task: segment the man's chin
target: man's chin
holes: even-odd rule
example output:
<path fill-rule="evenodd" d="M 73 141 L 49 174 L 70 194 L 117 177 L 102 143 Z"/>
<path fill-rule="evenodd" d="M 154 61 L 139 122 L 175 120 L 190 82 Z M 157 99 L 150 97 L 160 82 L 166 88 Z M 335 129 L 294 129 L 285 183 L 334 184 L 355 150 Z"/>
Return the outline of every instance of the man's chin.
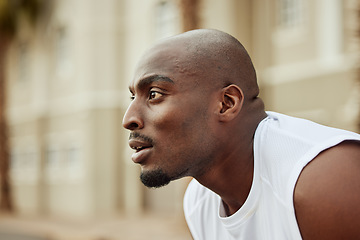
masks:
<path fill-rule="evenodd" d="M 141 172 L 140 177 L 141 182 L 147 187 L 152 188 L 160 188 L 160 187 L 168 185 L 172 179 L 165 173 L 160 169 L 156 169 L 158 170 L 149 171 L 145 171 Z"/>

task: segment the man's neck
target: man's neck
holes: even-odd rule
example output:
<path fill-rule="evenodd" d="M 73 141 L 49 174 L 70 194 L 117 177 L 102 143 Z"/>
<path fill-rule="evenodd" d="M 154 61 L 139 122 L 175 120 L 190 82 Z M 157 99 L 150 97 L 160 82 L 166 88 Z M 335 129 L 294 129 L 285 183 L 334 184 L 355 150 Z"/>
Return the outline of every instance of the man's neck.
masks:
<path fill-rule="evenodd" d="M 250 122 L 251 126 L 244 124 L 240 124 L 242 127 L 237 134 L 232 135 L 228 131 L 228 138 L 232 139 L 230 144 L 228 144 L 223 148 L 222 155 L 220 153 L 218 160 L 202 175 L 195 178 L 203 185 L 219 195 L 223 202 L 227 215 L 231 215 L 237 211 L 245 202 L 249 194 L 252 185 L 254 170 L 254 156 L 253 149 L 255 132 L 260 122 L 267 116 L 265 112 L 259 111 Z"/>
<path fill-rule="evenodd" d="M 222 199 L 228 215 L 231 215 L 237 211 L 245 202 L 249 194 L 252 184 L 254 164 L 253 151 L 253 146 L 252 141 L 245 147 L 239 147 L 231 152 L 228 157 L 223 159 L 204 174 L 201 176 L 196 178 L 201 184 L 218 194 Z"/>

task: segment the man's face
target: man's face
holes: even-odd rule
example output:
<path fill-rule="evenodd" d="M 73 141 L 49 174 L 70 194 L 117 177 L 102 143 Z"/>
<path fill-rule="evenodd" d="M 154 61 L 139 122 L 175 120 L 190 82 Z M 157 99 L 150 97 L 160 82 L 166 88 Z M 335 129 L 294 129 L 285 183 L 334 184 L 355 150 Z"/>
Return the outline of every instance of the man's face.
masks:
<path fill-rule="evenodd" d="M 145 56 L 137 68 L 134 80 L 130 84 L 130 89 L 132 96 L 132 101 L 128 108 L 123 120 L 123 126 L 131 131 L 130 135 L 129 144 L 135 151 L 131 158 L 134 162 L 140 164 L 142 169 L 141 178 L 144 184 L 149 187 L 159 187 L 167 184 L 172 180 L 185 176 L 194 176 L 202 173 L 213 157 L 215 152 L 214 144 L 215 140 L 212 128 L 212 118 L 214 105 L 211 101 L 215 96 L 195 72 L 190 73 L 182 64 L 184 60 L 182 53 L 175 48 L 167 49 L 163 47 L 152 51 Z"/>

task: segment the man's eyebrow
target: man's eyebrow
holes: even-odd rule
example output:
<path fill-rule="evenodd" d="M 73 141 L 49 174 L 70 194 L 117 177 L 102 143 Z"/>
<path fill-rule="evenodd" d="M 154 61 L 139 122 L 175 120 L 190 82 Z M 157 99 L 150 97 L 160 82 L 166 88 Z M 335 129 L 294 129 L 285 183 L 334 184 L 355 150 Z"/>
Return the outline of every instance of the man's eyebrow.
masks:
<path fill-rule="evenodd" d="M 154 75 L 142 79 L 138 82 L 137 87 L 140 89 L 144 88 L 146 86 L 150 85 L 151 83 L 158 82 L 164 82 L 173 83 L 175 82 L 168 77 L 160 75 Z"/>
<path fill-rule="evenodd" d="M 138 89 L 142 89 L 151 84 L 151 83 L 158 82 L 163 82 L 174 83 L 174 81 L 168 77 L 160 75 L 154 75 L 142 79 L 137 83 L 137 87 Z M 133 93 L 132 87 L 129 87 L 130 92 Z"/>

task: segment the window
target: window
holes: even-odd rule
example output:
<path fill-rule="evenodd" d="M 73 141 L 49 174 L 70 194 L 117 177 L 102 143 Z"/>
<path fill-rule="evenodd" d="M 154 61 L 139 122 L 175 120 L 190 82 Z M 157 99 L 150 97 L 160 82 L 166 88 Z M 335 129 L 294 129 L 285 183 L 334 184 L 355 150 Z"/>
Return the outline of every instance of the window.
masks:
<path fill-rule="evenodd" d="M 304 19 L 304 13 L 303 0 L 278 0 L 278 24 L 280 27 L 289 28 L 293 27 L 302 23 Z"/>
<path fill-rule="evenodd" d="M 10 157 L 11 162 L 10 167 L 11 178 L 14 182 L 21 183 L 32 184 L 36 184 L 38 180 L 39 176 L 39 156 L 34 148 L 22 149 L 22 152 L 17 148 L 13 148 Z"/>
<path fill-rule="evenodd" d="M 71 58 L 70 47 L 70 43 L 67 29 L 64 27 L 59 27 L 56 32 L 56 44 L 55 48 L 56 68 L 56 73 L 60 76 L 64 76 L 69 75 L 70 72 L 71 74 L 72 68 Z"/>
<path fill-rule="evenodd" d="M 83 162 L 81 156 L 81 149 L 75 146 L 62 147 L 58 146 L 52 146 L 48 147 L 46 157 L 46 177 L 49 183 L 62 183 L 81 180 L 84 176 L 84 169 Z"/>
<path fill-rule="evenodd" d="M 46 165 L 47 169 L 52 170 L 58 170 L 60 167 L 60 151 L 53 149 L 49 148 L 47 152 Z"/>
<path fill-rule="evenodd" d="M 29 77 L 29 50 L 28 43 L 26 42 L 21 42 L 18 46 L 18 76 L 19 82 L 25 82 Z"/>
<path fill-rule="evenodd" d="M 74 180 L 75 179 L 81 179 L 83 176 L 84 167 L 82 163 L 80 149 L 76 147 L 71 147 L 65 150 L 66 156 L 65 161 L 66 159 L 66 165 L 67 175 L 68 179 Z"/>
<path fill-rule="evenodd" d="M 178 9 L 174 1 L 168 0 L 170 1 L 162 1 L 157 5 L 156 12 L 156 38 L 158 39 L 171 36 L 176 34 L 178 33 L 180 28 L 179 19 L 179 14 Z"/>
<path fill-rule="evenodd" d="M 62 171 L 61 151 L 58 149 L 54 147 L 48 147 L 48 148 L 46 152 L 45 164 L 46 174 L 46 179 L 51 183 L 57 182 L 61 179 Z"/>
<path fill-rule="evenodd" d="M 12 148 L 10 156 L 10 170 L 12 171 L 16 171 L 17 169 L 21 168 L 21 162 L 20 153 L 18 149 Z"/>

